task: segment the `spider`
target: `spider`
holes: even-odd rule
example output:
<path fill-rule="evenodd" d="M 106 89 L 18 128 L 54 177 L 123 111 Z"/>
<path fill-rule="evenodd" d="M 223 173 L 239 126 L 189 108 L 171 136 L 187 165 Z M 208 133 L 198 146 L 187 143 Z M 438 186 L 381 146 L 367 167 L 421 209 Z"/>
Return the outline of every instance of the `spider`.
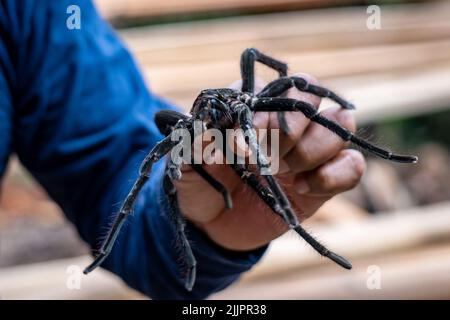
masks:
<path fill-rule="evenodd" d="M 171 110 L 162 110 L 155 115 L 155 123 L 165 138 L 158 142 L 143 160 L 139 172 L 139 176 L 125 200 L 95 259 L 83 272 L 87 274 L 102 264 L 110 252 L 125 220 L 132 213 L 134 204 L 142 188 L 150 176 L 152 166 L 167 154 L 181 142 L 172 140 L 172 133 L 179 128 L 189 130 L 190 134 L 194 134 L 193 125 L 194 121 L 202 121 L 205 128 L 225 129 L 239 127 L 248 135 L 246 141 L 251 150 L 256 152 L 256 169 L 252 170 L 245 164 L 229 164 L 233 169 L 270 208 L 276 214 L 282 218 L 287 225 L 299 235 L 321 255 L 330 259 L 345 269 L 351 269 L 352 265 L 347 259 L 331 251 L 310 235 L 301 225 L 286 195 L 275 178 L 269 174 L 261 175 L 261 170 L 267 167 L 268 161 L 261 152 L 252 122 L 254 112 L 277 112 L 281 130 L 286 134 L 290 132 L 283 112 L 298 111 L 311 121 L 315 122 L 325 127 L 345 141 L 350 142 L 372 154 L 388 160 L 406 163 L 417 163 L 418 157 L 408 155 L 398 155 L 375 145 L 355 135 L 338 124 L 326 118 L 312 105 L 303 101 L 282 97 L 287 90 L 293 88 L 324 98 L 330 99 L 345 109 L 354 109 L 354 106 L 333 92 L 323 87 L 309 83 L 304 78 L 296 76 L 288 76 L 288 68 L 286 64 L 260 52 L 256 49 L 250 48 L 242 52 L 240 64 L 242 81 L 241 91 L 227 88 L 211 89 L 203 90 L 196 99 L 190 112 L 190 116 Z M 180 164 L 170 159 L 166 166 L 163 183 L 170 207 L 170 218 L 173 224 L 184 255 L 185 265 L 185 289 L 192 291 L 196 276 L 196 261 L 190 244 L 185 234 L 185 222 L 177 202 L 177 192 L 173 181 L 181 179 Z M 265 86 L 258 94 L 254 94 L 255 68 L 256 61 L 277 71 L 280 77 Z M 232 207 L 231 196 L 223 185 L 213 177 L 199 164 L 191 163 L 192 168 L 216 190 L 221 193 L 228 209 Z"/>

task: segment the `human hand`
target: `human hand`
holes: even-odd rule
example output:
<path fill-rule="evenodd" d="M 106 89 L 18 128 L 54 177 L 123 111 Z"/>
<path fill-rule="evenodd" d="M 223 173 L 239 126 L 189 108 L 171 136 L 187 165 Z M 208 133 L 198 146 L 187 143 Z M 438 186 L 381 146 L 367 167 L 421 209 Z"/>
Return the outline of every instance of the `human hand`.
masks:
<path fill-rule="evenodd" d="M 355 187 L 365 170 L 365 161 L 360 152 L 353 150 L 344 150 L 346 143 L 326 128 L 311 122 L 299 112 L 286 112 L 286 119 L 290 129 L 289 135 L 280 134 L 280 170 L 276 176 L 288 196 L 301 222 L 314 214 L 322 204 L 337 194 Z M 240 251 L 255 249 L 266 244 L 288 230 L 287 226 L 239 177 L 230 166 L 223 164 L 202 165 L 205 170 L 227 188 L 233 199 L 233 209 L 226 210 L 222 195 L 215 190 L 189 166 L 182 166 L 183 178 L 176 183 L 180 208 L 183 215 L 201 229 L 215 242 L 225 248 Z M 353 132 L 356 128 L 355 121 L 351 112 L 336 106 L 323 111 L 323 115 Z M 257 112 L 253 121 L 255 128 L 278 129 L 277 113 Z M 287 97 L 308 102 L 318 108 L 321 98 L 290 88 Z M 318 83 L 310 75 L 300 74 L 311 83 Z M 259 92 L 265 84 L 261 81 L 257 81 L 255 90 Z M 241 82 L 237 81 L 230 86 L 239 90 Z"/>

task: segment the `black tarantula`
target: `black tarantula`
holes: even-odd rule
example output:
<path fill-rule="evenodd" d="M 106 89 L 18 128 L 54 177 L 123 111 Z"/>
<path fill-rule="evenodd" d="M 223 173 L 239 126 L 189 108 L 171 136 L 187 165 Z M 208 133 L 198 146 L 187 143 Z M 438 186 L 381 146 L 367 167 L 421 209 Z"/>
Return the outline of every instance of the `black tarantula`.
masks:
<path fill-rule="evenodd" d="M 351 263 L 344 258 L 329 250 L 310 235 L 301 225 L 286 195 L 275 178 L 269 174 L 261 175 L 261 169 L 268 167 L 268 161 L 259 150 L 260 146 L 252 126 L 253 112 L 278 112 L 280 127 L 284 133 L 290 132 L 283 113 L 289 111 L 298 111 L 303 113 L 308 119 L 325 127 L 345 141 L 349 141 L 370 153 L 385 159 L 406 163 L 414 163 L 418 161 L 417 156 L 398 155 L 377 146 L 355 135 L 338 124 L 322 116 L 316 108 L 307 102 L 281 97 L 288 89 L 293 88 L 325 98 L 329 98 L 345 109 L 354 109 L 353 105 L 326 88 L 311 84 L 301 77 L 287 75 L 287 65 L 260 52 L 251 47 L 243 52 L 240 63 L 242 82 L 242 91 L 225 88 L 203 90 L 195 101 L 189 117 L 181 113 L 165 110 L 158 112 L 154 118 L 159 129 L 166 137 L 158 143 L 147 155 L 140 168 L 139 175 L 116 217 L 114 222 L 93 263 L 84 270 L 85 275 L 101 265 L 110 252 L 125 220 L 132 213 L 134 204 L 140 191 L 148 179 L 153 165 L 183 141 L 173 141 L 172 134 L 178 128 L 189 130 L 191 137 L 194 133 L 193 124 L 196 119 L 204 123 L 204 129 L 213 128 L 221 130 L 238 127 L 246 133 L 246 141 L 251 150 L 256 154 L 256 170 L 251 171 L 246 164 L 229 164 L 234 170 L 279 217 L 318 252 L 346 269 L 352 269 Z M 164 190 L 168 197 L 171 209 L 171 217 L 184 254 L 186 265 L 185 288 L 190 291 L 194 286 L 196 274 L 196 260 L 184 231 L 185 221 L 180 211 L 177 200 L 177 193 L 173 181 L 181 178 L 180 165 L 169 159 L 164 178 Z M 279 78 L 266 85 L 259 94 L 254 93 L 255 71 L 255 61 L 257 61 L 279 72 Z M 201 164 L 191 163 L 192 168 L 215 189 L 223 195 L 227 208 L 231 208 L 232 204 L 230 195 L 223 185 L 207 173 Z"/>

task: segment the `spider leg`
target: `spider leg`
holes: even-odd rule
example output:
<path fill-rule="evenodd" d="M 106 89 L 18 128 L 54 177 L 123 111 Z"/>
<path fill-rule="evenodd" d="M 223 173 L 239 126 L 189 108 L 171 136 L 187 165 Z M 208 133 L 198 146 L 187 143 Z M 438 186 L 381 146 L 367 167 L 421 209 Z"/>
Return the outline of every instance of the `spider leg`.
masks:
<path fill-rule="evenodd" d="M 169 110 L 163 110 L 158 112 L 155 116 L 155 122 L 161 133 L 167 135 L 173 127 L 177 124 L 180 119 L 187 121 L 189 117 L 185 115 L 175 111 Z M 226 188 L 218 181 L 214 178 L 199 164 L 195 164 L 193 158 L 191 162 L 191 167 L 206 181 L 217 191 L 222 194 L 227 209 L 232 209 L 232 199 L 230 194 Z M 172 179 L 178 180 L 180 173 L 179 167 L 176 166 L 171 159 L 171 161 L 168 165 L 170 169 L 169 169 Z M 193 133 L 191 131 L 191 136 Z"/>
<path fill-rule="evenodd" d="M 355 135 L 335 122 L 324 117 L 310 104 L 306 102 L 287 98 L 262 98 L 254 102 L 252 110 L 256 112 L 261 111 L 300 111 L 309 119 L 325 127 L 337 135 L 345 141 L 349 141 L 369 152 L 377 156 L 388 160 L 405 163 L 416 163 L 418 160 L 417 156 L 409 155 L 398 155 L 377 146 Z"/>
<path fill-rule="evenodd" d="M 241 70 L 242 86 L 241 91 L 254 93 L 255 75 L 255 60 L 277 71 L 280 77 L 286 77 L 288 68 L 287 64 L 273 58 L 262 53 L 254 48 L 248 48 L 242 53 L 240 62 Z M 279 112 L 277 115 L 280 127 L 285 134 L 289 134 L 289 128 L 285 116 L 283 112 Z"/>
<path fill-rule="evenodd" d="M 288 68 L 286 64 L 280 61 L 270 57 L 262 53 L 254 48 L 248 48 L 242 53 L 241 58 L 240 67 L 241 65 L 242 89 L 243 92 L 247 92 L 254 93 L 255 73 L 254 74 L 255 67 L 255 60 L 277 71 L 280 77 L 287 76 L 287 72 Z"/>
<path fill-rule="evenodd" d="M 233 168 L 243 181 L 249 185 L 258 195 L 272 210 L 276 214 L 283 218 L 286 215 L 282 212 L 283 210 L 270 189 L 262 185 L 256 177 L 254 173 L 247 171 L 243 165 L 233 165 Z M 315 239 L 299 224 L 291 228 L 318 252 L 322 255 L 330 259 L 339 265 L 347 269 L 351 269 L 352 267 L 351 263 L 346 259 L 329 250 Z"/>
<path fill-rule="evenodd" d="M 287 197 L 283 191 L 274 177 L 270 175 L 264 175 L 264 177 L 268 183 L 275 197 L 279 202 L 285 212 L 285 216 L 289 219 L 286 221 L 291 229 L 292 229 L 298 234 L 321 255 L 328 258 L 336 263 L 342 267 L 346 269 L 351 269 L 352 267 L 351 263 L 345 258 L 333 252 L 328 249 L 307 232 L 300 224 L 295 214 Z"/>
<path fill-rule="evenodd" d="M 263 201 L 271 208 L 274 213 L 283 218 L 284 214 L 282 209 L 279 204 L 274 197 L 271 191 L 266 187 L 262 185 L 256 176 L 253 172 L 247 170 L 245 166 L 241 164 L 231 164 L 231 166 L 236 173 L 246 184 L 250 186 Z"/>
<path fill-rule="evenodd" d="M 174 126 L 181 120 L 188 121 L 189 117 L 186 115 L 176 111 L 170 110 L 161 110 L 156 113 L 154 117 L 155 123 L 160 132 L 165 136 L 169 135 L 171 132 Z"/>
<path fill-rule="evenodd" d="M 232 199 L 231 195 L 225 186 L 224 186 L 207 172 L 203 167 L 202 165 L 192 163 L 191 166 L 194 170 L 218 192 L 222 194 L 227 209 L 232 209 L 233 206 Z"/>
<path fill-rule="evenodd" d="M 134 204 L 142 188 L 150 176 L 150 174 L 153 164 L 155 163 L 171 150 L 179 141 L 171 141 L 171 134 L 158 143 L 149 153 L 144 160 L 141 165 L 138 178 L 132 188 L 121 207 L 119 213 L 116 217 L 111 228 L 98 253 L 94 260 L 83 272 L 84 274 L 88 274 L 103 263 L 111 251 L 114 244 L 127 217 L 132 213 Z"/>
<path fill-rule="evenodd" d="M 257 166 L 260 172 L 264 168 L 268 167 L 269 163 L 268 159 L 260 151 L 260 147 L 257 140 L 256 133 L 253 127 L 252 122 L 252 114 L 250 109 L 246 105 L 242 104 L 243 105 L 238 105 L 238 118 L 240 127 L 244 131 L 246 135 L 247 141 L 246 141 L 252 151 L 253 154 L 256 154 Z M 296 215 L 290 211 L 286 211 L 283 205 L 281 213 L 284 219 L 288 225 L 297 225 L 298 221 Z M 273 186 L 272 182 L 274 181 L 271 175 L 266 174 L 264 176 L 269 184 L 271 190 Z M 274 191 L 274 196 L 284 196 L 284 194 L 281 190 L 278 194 Z M 281 202 L 278 198 L 277 202 Z"/>
<path fill-rule="evenodd" d="M 196 265 L 197 263 L 190 244 L 186 236 L 185 231 L 185 227 L 186 223 L 180 211 L 177 196 L 177 191 L 175 187 L 168 171 L 167 170 L 164 179 L 164 189 L 167 196 L 168 196 L 170 209 L 170 218 L 175 228 L 177 235 L 178 239 L 180 240 L 184 255 L 187 266 L 187 269 L 185 281 L 185 287 L 188 291 L 192 291 L 192 289 L 195 283 L 196 275 Z"/>
<path fill-rule="evenodd" d="M 252 152 L 252 154 L 256 156 L 256 160 L 258 167 L 262 168 L 266 168 L 269 166 L 269 162 L 266 158 L 260 151 L 260 146 L 259 146 L 255 129 L 253 127 L 252 119 L 253 117 L 252 112 L 248 106 L 244 104 L 240 104 L 236 106 L 236 110 L 238 114 L 238 120 L 240 128 L 244 131 L 247 144 L 248 144 Z"/>
<path fill-rule="evenodd" d="M 185 233 L 185 221 L 180 211 L 177 195 L 177 191 L 173 181 L 180 180 L 182 175 L 181 171 L 182 159 L 179 153 L 173 153 L 169 159 L 166 168 L 163 183 L 164 191 L 168 198 L 170 210 L 169 211 L 169 216 L 173 226 L 175 227 L 176 234 L 178 239 L 181 244 L 187 266 L 185 284 L 186 290 L 191 291 L 195 283 L 196 275 L 196 260 L 189 242 Z M 166 117 L 167 119 L 160 121 L 158 127 L 160 127 L 164 124 L 171 124 L 173 129 L 182 128 L 186 129 L 187 125 L 187 117 L 181 118 L 181 114 L 169 111 L 164 113 L 162 112 L 158 113 L 156 117 Z M 178 142 L 178 146 L 183 143 L 183 136 Z M 178 121 L 175 125 L 174 122 L 178 117 Z"/>
<path fill-rule="evenodd" d="M 280 214 L 288 226 L 296 232 L 321 255 L 327 257 L 344 268 L 351 269 L 351 263 L 344 258 L 329 250 L 314 238 L 301 226 L 297 217 L 287 197 L 274 177 L 269 174 L 262 174 L 268 184 L 274 199 L 278 205 L 272 204 L 276 209 L 275 213 Z M 251 110 L 244 105 L 238 107 L 239 116 L 238 117 L 240 126 L 246 133 L 249 138 L 247 141 L 253 152 L 257 151 L 257 167 L 261 175 L 261 169 L 267 167 L 269 162 L 260 151 L 255 132 L 252 127 L 251 116 Z M 261 193 L 261 185 L 257 186 L 255 182 L 251 182 L 253 186 L 258 188 L 257 193 Z M 267 190 L 264 194 L 263 200 L 268 201 L 267 195 L 270 194 Z M 282 210 L 277 209 L 281 207 Z"/>
<path fill-rule="evenodd" d="M 332 91 L 326 88 L 317 85 L 311 84 L 305 79 L 301 77 L 296 76 L 284 77 L 275 80 L 269 83 L 256 97 L 275 97 L 279 96 L 284 93 L 290 88 L 294 87 L 301 91 L 313 94 L 319 97 L 328 98 L 333 101 L 340 105 L 343 109 L 355 109 L 354 105 L 341 97 Z"/>

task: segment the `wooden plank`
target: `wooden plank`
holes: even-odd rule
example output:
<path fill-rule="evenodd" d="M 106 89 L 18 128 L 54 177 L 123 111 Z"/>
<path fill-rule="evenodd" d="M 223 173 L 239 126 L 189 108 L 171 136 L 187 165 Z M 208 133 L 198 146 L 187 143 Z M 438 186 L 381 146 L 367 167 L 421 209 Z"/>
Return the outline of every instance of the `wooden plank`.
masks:
<path fill-rule="evenodd" d="M 105 17 L 109 19 L 124 18 L 135 18 L 152 17 L 167 16 L 179 14 L 192 14 L 210 12 L 233 12 L 237 11 L 242 12 L 255 12 L 294 9 L 301 9 L 340 5 L 356 3 L 358 1 L 352 0 L 254 0 L 230 0 L 226 1 L 216 0 L 192 0 L 188 1 L 176 0 L 155 1 L 141 0 L 95 0 L 99 9 Z"/>
<path fill-rule="evenodd" d="M 417 115 L 445 109 L 449 107 L 450 95 L 450 61 L 441 61 L 447 51 L 435 50 L 430 50 L 430 55 L 423 55 L 423 60 L 406 49 L 397 65 L 389 59 L 383 60 L 374 60 L 374 64 L 361 62 L 360 66 L 373 70 L 365 74 L 357 74 L 359 68 L 357 58 L 351 59 L 349 54 L 347 68 L 340 69 L 343 73 L 355 71 L 355 74 L 337 76 L 324 66 L 331 63 L 334 56 L 330 56 L 330 60 L 322 59 L 323 65 L 303 64 L 298 60 L 293 59 L 292 69 L 305 71 L 318 77 L 322 84 L 333 89 L 353 102 L 358 107 L 355 114 L 359 124 L 396 117 Z M 174 75 L 169 79 L 164 77 L 170 72 L 164 74 L 163 70 L 153 70 L 150 77 L 155 80 L 150 82 L 152 90 L 188 110 L 200 90 L 209 87 L 221 87 L 227 85 L 239 77 L 237 65 L 234 69 L 235 74 L 226 77 L 209 70 L 208 67 L 216 70 L 221 69 L 225 72 L 232 73 L 230 63 L 228 68 L 223 64 L 194 69 L 187 68 L 174 70 Z M 392 68 L 381 69 L 382 64 L 392 66 Z M 200 78 L 195 75 L 211 75 L 211 77 Z M 400 54 L 401 50 L 394 50 L 393 56 Z M 324 101 L 323 106 L 328 107 L 331 102 Z M 433 52 L 440 56 L 433 61 Z M 323 56 L 313 56 L 312 59 L 319 59 Z M 337 66 L 342 66 L 343 63 L 336 62 Z M 350 63 L 354 63 L 354 69 L 351 68 Z M 308 66 L 303 69 L 299 65 Z M 171 82 L 170 79 L 179 79 Z"/>
<path fill-rule="evenodd" d="M 143 65 L 154 66 L 168 64 L 177 65 L 191 63 L 219 62 L 229 60 L 234 57 L 238 57 L 246 47 L 254 47 L 277 56 L 297 55 L 336 50 L 402 44 L 406 43 L 445 40 L 450 37 L 450 21 L 441 23 L 431 23 L 424 25 L 413 25 L 396 29 L 394 28 L 370 33 L 365 30 L 352 29 L 339 34 L 332 32 L 315 35 L 300 35 L 285 33 L 281 35 L 275 35 L 267 34 L 263 37 L 250 37 L 241 39 L 237 37 L 229 40 L 218 37 L 214 41 L 197 41 L 185 42 L 191 39 L 185 39 L 180 42 L 176 39 L 166 38 L 171 44 L 158 43 L 159 39 L 150 37 L 143 41 L 133 41 L 129 38 L 125 38 L 138 61 Z"/>
<path fill-rule="evenodd" d="M 270 298 L 290 297 L 301 298 L 310 292 L 310 297 L 318 297 L 321 291 L 330 289 L 330 296 L 339 297 L 338 293 L 361 294 L 353 287 L 360 286 L 368 264 L 380 264 L 390 283 L 397 279 L 397 288 L 392 295 L 385 296 L 392 297 L 396 294 L 409 295 L 408 282 L 416 276 L 424 277 L 418 284 L 430 287 L 440 283 L 447 285 L 448 281 L 450 225 L 450 202 L 407 210 L 394 214 L 388 214 L 377 217 L 326 226 L 309 225 L 308 228 L 318 235 L 336 251 L 349 257 L 356 265 L 355 271 L 350 272 L 341 270 L 327 260 L 321 258 L 295 236 L 288 234 L 274 241 L 262 261 L 235 286 L 214 297 L 217 298 L 247 298 L 270 297 L 264 293 L 272 294 Z M 99 298 L 141 298 L 142 296 L 124 286 L 118 278 L 103 270 L 99 270 L 86 277 L 82 277 L 81 290 L 67 290 L 67 267 L 73 265 L 82 268 L 92 259 L 86 257 L 62 260 L 12 268 L 0 269 L 0 293 L 2 298 L 11 299 L 56 298 L 62 299 Z M 382 263 L 390 256 L 397 257 L 393 268 Z M 436 246 L 441 243 L 442 249 L 428 249 L 428 245 Z M 314 288 L 315 285 L 318 289 L 301 291 L 301 288 Z M 412 253 L 409 257 L 400 264 L 400 259 Z"/>
<path fill-rule="evenodd" d="M 446 243 L 450 240 L 450 201 L 438 204 L 399 211 L 394 214 L 386 215 L 381 215 L 361 221 L 347 221 L 337 225 L 323 226 L 306 226 L 313 234 L 320 235 L 321 240 L 327 244 L 335 251 L 351 259 L 362 257 L 380 255 L 384 253 L 400 251 L 440 240 Z M 320 259 L 314 251 L 306 245 L 302 245 L 296 234 L 288 233 L 272 243 L 268 252 L 261 262 L 245 277 L 244 281 L 251 281 L 291 270 L 297 270 L 333 264 L 326 259 Z"/>
<path fill-rule="evenodd" d="M 130 29 L 121 32 L 122 36 L 143 64 L 179 63 L 229 59 L 233 55 L 238 55 L 244 47 L 252 46 L 270 50 L 274 53 L 298 53 L 311 50 L 331 49 L 403 43 L 407 42 L 443 39 L 448 39 L 450 27 L 447 13 L 450 9 L 450 3 L 437 3 L 424 6 L 401 5 L 383 9 L 382 29 L 374 31 L 367 29 L 366 23 L 367 15 L 364 8 L 351 8 L 287 13 L 223 19 Z"/>
<path fill-rule="evenodd" d="M 0 295 L 2 299 L 37 299 L 41 300 L 46 299 L 119 299 L 142 298 L 142 295 L 127 287 L 119 278 L 108 272 L 102 269 L 97 270 L 88 276 L 80 275 L 81 282 L 79 290 L 74 287 L 68 287 L 69 276 L 73 275 L 74 269 L 67 268 L 78 268 L 80 274 L 86 265 L 92 261 L 91 257 L 84 256 L 75 258 L 58 260 L 35 264 L 0 269 Z"/>
<path fill-rule="evenodd" d="M 359 124 L 362 124 L 396 118 L 404 118 L 410 116 L 415 116 L 444 110 L 448 110 L 450 98 L 450 64 L 438 65 L 433 68 L 421 68 L 395 73 L 386 72 L 385 74 L 375 75 L 357 76 L 327 81 L 323 81 L 324 85 L 334 88 L 344 96 L 347 97 L 358 106 L 355 116 Z M 326 101 L 325 106 L 331 104 Z"/>
<path fill-rule="evenodd" d="M 149 27 L 126 31 L 121 34 L 145 70 L 153 91 L 188 110 L 199 91 L 205 88 L 226 86 L 239 77 L 238 61 L 241 51 L 249 46 L 255 46 L 289 63 L 292 70 L 306 72 L 314 75 L 324 84 L 336 90 L 358 105 L 357 118 L 361 123 L 401 115 L 414 115 L 448 107 L 448 71 L 450 59 L 450 22 L 446 13 L 450 10 L 450 3 L 439 2 L 430 4 L 393 6 L 383 10 L 383 29 L 376 31 L 369 31 L 365 26 L 366 12 L 360 8 L 319 10 L 309 12 L 274 14 L 252 17 L 225 19 L 168 26 Z M 258 68 L 259 75 L 268 81 L 275 75 L 263 68 Z"/>
<path fill-rule="evenodd" d="M 443 41 L 383 46 L 367 48 L 356 48 L 336 50 L 320 51 L 306 53 L 286 54 L 282 53 L 276 56 L 289 63 L 291 70 L 306 72 L 314 75 L 322 81 L 327 79 L 362 74 L 367 74 L 371 77 L 374 73 L 387 72 L 392 73 L 399 69 L 414 69 L 429 65 L 435 65 L 443 62 L 450 61 L 450 57 L 447 53 L 450 48 L 450 40 Z M 148 65 L 144 68 L 153 90 L 170 98 L 187 97 L 191 102 L 201 89 L 211 87 L 222 87 L 239 78 L 239 53 L 227 61 L 209 62 L 202 62 L 170 65 Z M 259 70 L 265 72 L 260 74 L 268 80 L 274 73 L 259 67 Z"/>
<path fill-rule="evenodd" d="M 235 300 L 248 299 L 357 299 L 450 299 L 450 275 L 448 271 L 450 267 L 450 244 L 427 246 L 403 252 L 396 252 L 391 255 L 375 256 L 354 261 L 354 269 L 348 272 L 334 268 L 318 268 L 299 271 L 295 273 L 285 274 L 251 283 L 243 283 L 235 285 L 227 290 L 213 295 L 210 299 L 231 299 Z M 380 274 L 380 285 L 379 289 L 367 286 L 367 282 L 372 271 L 372 267 L 379 268 Z"/>

